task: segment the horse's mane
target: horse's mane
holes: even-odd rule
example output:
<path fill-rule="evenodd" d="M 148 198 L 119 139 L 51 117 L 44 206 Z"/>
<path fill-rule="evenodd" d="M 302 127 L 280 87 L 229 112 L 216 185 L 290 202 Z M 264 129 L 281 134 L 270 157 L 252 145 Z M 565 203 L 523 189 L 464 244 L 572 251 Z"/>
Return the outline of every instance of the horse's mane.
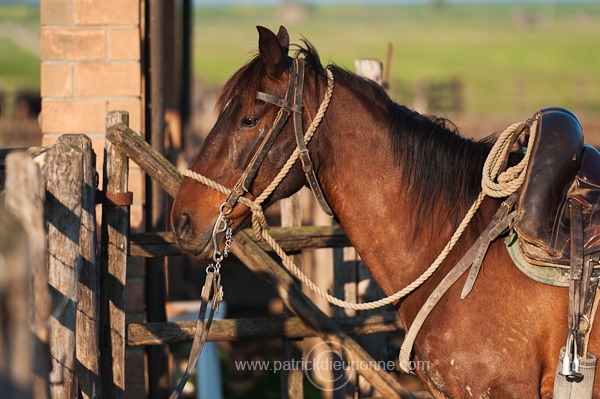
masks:
<path fill-rule="evenodd" d="M 439 209 L 454 222 L 462 217 L 461 212 L 452 212 L 452 208 L 467 208 L 480 192 L 481 172 L 486 157 L 491 147 L 491 137 L 478 142 L 463 137 L 453 123 L 446 119 L 420 114 L 391 100 L 383 88 L 373 81 L 361 77 L 339 66 L 329 65 L 337 81 L 348 87 L 364 100 L 369 106 L 383 110 L 388 117 L 388 133 L 396 165 L 403 165 L 403 181 L 398 183 L 407 187 L 412 199 L 412 208 L 416 217 L 433 215 L 433 209 L 438 200 L 448 205 L 448 209 Z M 223 111 L 227 105 L 232 108 L 254 106 L 254 96 L 247 94 L 256 92 L 258 83 L 263 75 L 265 67 L 261 57 L 257 55 L 230 78 L 220 93 L 217 103 L 218 110 Z M 297 46 L 296 56 L 305 59 L 307 75 L 311 73 L 323 80 L 325 70 L 315 49 L 307 40 L 302 39 L 303 46 Z"/>

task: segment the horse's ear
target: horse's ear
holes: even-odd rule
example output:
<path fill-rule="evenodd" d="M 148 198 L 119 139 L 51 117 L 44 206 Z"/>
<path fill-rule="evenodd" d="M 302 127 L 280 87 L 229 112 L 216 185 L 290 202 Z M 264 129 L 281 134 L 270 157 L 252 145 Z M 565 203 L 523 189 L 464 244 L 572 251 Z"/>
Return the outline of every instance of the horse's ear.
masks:
<path fill-rule="evenodd" d="M 287 68 L 287 64 L 286 59 L 288 51 L 283 48 L 279 38 L 273 32 L 266 28 L 257 25 L 257 29 L 259 33 L 259 53 L 265 62 L 268 75 L 272 77 L 279 77 Z M 284 28 L 285 34 L 282 35 L 284 36 L 288 35 Z"/>
<path fill-rule="evenodd" d="M 277 35 L 278 38 L 281 46 L 285 55 L 287 56 L 288 54 L 290 41 L 288 32 L 284 26 L 280 26 L 279 31 Z"/>

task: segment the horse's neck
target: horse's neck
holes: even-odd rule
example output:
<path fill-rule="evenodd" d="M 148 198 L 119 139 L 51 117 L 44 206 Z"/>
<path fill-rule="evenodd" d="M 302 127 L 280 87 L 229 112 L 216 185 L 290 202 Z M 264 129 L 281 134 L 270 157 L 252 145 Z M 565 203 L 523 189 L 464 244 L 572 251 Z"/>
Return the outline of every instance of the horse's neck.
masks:
<path fill-rule="evenodd" d="M 443 248 L 454 230 L 446 219 L 433 226 L 426 226 L 415 233 L 414 225 L 420 219 L 410 207 L 409 188 L 402 185 L 403 167 L 396 164 L 385 120 L 386 115 L 376 110 L 367 111 L 367 107 L 349 113 L 346 107 L 336 103 L 329 112 L 328 117 L 336 122 L 328 125 L 327 131 L 319 139 L 319 176 L 328 200 L 335 212 L 340 224 L 384 291 L 389 294 L 409 283 L 425 269 Z M 441 199 L 433 202 L 433 208 L 452 209 L 455 205 L 440 203 Z M 424 211 L 435 212 L 431 209 Z"/>

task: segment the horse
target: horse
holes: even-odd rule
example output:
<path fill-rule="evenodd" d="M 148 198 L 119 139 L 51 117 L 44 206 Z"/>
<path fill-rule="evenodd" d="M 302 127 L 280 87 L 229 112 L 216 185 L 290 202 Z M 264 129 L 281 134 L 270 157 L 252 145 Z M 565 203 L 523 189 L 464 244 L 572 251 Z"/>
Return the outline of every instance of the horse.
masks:
<path fill-rule="evenodd" d="M 449 120 L 420 114 L 393 101 L 379 85 L 336 65 L 323 66 L 314 47 L 304 38 L 291 58 L 289 36 L 282 26 L 278 34 L 259 26 L 258 53 L 228 80 L 217 99 L 218 119 L 189 169 L 229 188 L 234 187 L 258 152 L 262 153 L 245 185 L 235 196 L 254 200 L 265 190 L 298 145 L 294 123 L 287 120 L 266 150 L 261 144 L 273 125 L 281 122 L 279 117 L 280 107 L 287 107 L 304 125 L 311 124 L 327 91 L 328 72 L 335 78 L 335 88 L 325 113 L 305 151 L 323 200 L 386 295 L 392 294 L 417 278 L 442 250 L 481 189 L 482 167 L 492 146 L 491 139 L 476 141 L 462 136 Z M 464 299 L 460 298 L 464 275 L 450 288 L 429 314 L 414 342 L 414 361 L 428 365 L 414 371 L 435 398 L 551 398 L 560 348 L 565 344 L 568 290 L 534 281 L 519 270 L 508 255 L 503 239 L 496 239 L 490 245 L 471 293 Z M 213 228 L 223 208 L 224 195 L 189 177 L 184 177 L 172 207 L 171 225 L 178 244 L 186 253 L 207 257 L 223 242 L 212 241 Z M 409 295 L 396 303 L 398 315 L 405 328 L 410 327 L 421 307 L 443 278 L 469 249 L 493 217 L 503 199 L 486 197 L 456 244 L 435 273 Z M 267 206 L 300 190 L 310 180 L 309 167 L 298 160 L 263 204 Z M 302 107 L 285 104 L 293 64 L 299 58 L 304 66 L 304 86 L 300 96 Z M 232 201 L 226 207 L 229 225 L 235 231 L 246 225 L 251 217 L 251 207 Z M 600 348 L 600 335 L 593 329 L 589 341 L 590 352 Z M 600 397 L 600 385 L 596 382 L 593 397 Z"/>

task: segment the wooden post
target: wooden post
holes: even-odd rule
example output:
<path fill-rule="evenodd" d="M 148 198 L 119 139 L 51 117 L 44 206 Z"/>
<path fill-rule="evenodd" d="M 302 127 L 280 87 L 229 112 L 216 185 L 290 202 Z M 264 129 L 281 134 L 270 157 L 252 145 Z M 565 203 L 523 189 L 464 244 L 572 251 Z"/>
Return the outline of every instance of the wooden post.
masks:
<path fill-rule="evenodd" d="M 16 216 L 0 203 L 0 321 L 0 390 L 2 397 L 33 399 L 31 380 L 34 359 L 33 354 L 33 347 L 29 327 L 28 313 L 30 288 L 29 280 L 32 264 L 29 255 L 28 238 L 25 230 Z"/>
<path fill-rule="evenodd" d="M 103 351 L 101 355 L 101 373 L 103 393 L 104 397 L 116 399 L 124 398 L 125 388 L 125 292 L 129 221 L 129 205 L 117 205 L 105 202 L 102 209 L 102 223 L 101 234 L 103 245 L 101 252 L 101 299 L 100 303 L 102 326 L 101 342 Z M 126 193 L 128 184 L 128 159 L 106 139 L 105 150 L 103 192 L 108 193 Z M 107 114 L 106 125 L 107 129 L 119 123 L 129 124 L 129 113 L 122 111 L 112 111 Z"/>
<path fill-rule="evenodd" d="M 79 235 L 79 254 L 82 262 L 78 285 L 78 295 L 76 328 L 77 342 L 76 349 L 77 367 L 76 371 L 78 379 L 79 389 L 84 399 L 102 398 L 99 359 L 100 345 L 99 284 L 99 267 L 96 252 L 96 157 L 93 151 L 91 141 L 87 136 L 81 135 L 64 136 L 65 143 L 81 150 L 83 174 L 81 201 L 81 219 Z"/>
<path fill-rule="evenodd" d="M 281 376 L 282 389 L 281 387 L 282 398 L 287 399 L 300 399 L 304 397 L 303 390 L 303 370 L 296 367 L 284 367 Z M 302 218 L 301 197 L 301 193 L 297 193 L 290 197 L 281 201 L 281 223 L 282 227 L 297 227 L 301 226 Z M 302 340 L 287 339 L 283 339 L 281 360 L 291 365 L 302 364 Z M 292 258 L 296 264 L 300 267 L 301 255 L 294 255 Z M 284 315 L 289 316 L 292 312 L 286 307 L 284 307 Z"/>
<path fill-rule="evenodd" d="M 379 85 L 383 85 L 384 81 L 383 72 L 383 66 L 382 62 L 378 59 L 355 59 L 354 62 L 356 73 L 361 76 L 365 77 L 374 81 Z"/>
<path fill-rule="evenodd" d="M 173 6 L 173 0 L 150 0 L 145 3 L 148 10 L 149 46 L 150 54 L 149 58 L 150 94 L 148 104 L 148 127 L 147 138 L 155 149 L 161 154 L 165 153 L 165 112 L 167 57 L 166 58 L 167 36 L 166 22 L 168 9 Z M 146 317 L 148 321 L 166 321 L 166 275 L 167 271 L 166 258 L 152 258 L 146 260 L 145 284 L 146 300 Z M 170 365 L 170 352 L 168 347 L 147 347 L 149 399 L 161 399 L 169 395 L 171 386 Z M 146 181 L 146 225 L 149 231 L 166 230 L 166 194 L 158 184 L 148 177 Z"/>
<path fill-rule="evenodd" d="M 50 315 L 51 304 L 48 286 L 48 272 L 46 254 L 47 247 L 44 214 L 44 204 L 45 192 L 40 170 L 29 153 L 21 152 L 16 152 L 7 156 L 6 161 L 7 172 L 6 177 L 5 202 L 7 207 L 14 213 L 26 230 L 29 244 L 29 257 L 31 261 L 30 279 L 32 289 L 30 293 L 29 316 L 29 323 L 32 336 L 36 338 L 32 344 L 34 360 L 32 382 L 33 396 L 37 399 L 45 399 L 49 397 L 48 377 L 50 365 L 50 355 L 48 343 L 49 334 L 46 322 Z"/>
<path fill-rule="evenodd" d="M 73 146 L 63 135 L 47 153 L 43 173 L 46 184 L 46 207 L 48 238 L 48 281 L 53 299 L 53 310 L 49 320 L 50 330 L 50 348 L 52 364 L 50 375 L 50 392 L 53 399 L 77 398 L 76 362 L 75 357 L 76 335 L 76 318 L 78 298 L 78 279 L 82 261 L 79 252 L 79 243 L 83 172 L 81 148 Z"/>
<path fill-rule="evenodd" d="M 429 107 L 428 94 L 429 88 L 427 82 L 423 80 L 418 80 L 414 82 L 413 89 L 413 95 L 412 108 L 416 111 L 420 113 L 425 114 L 429 112 Z"/>
<path fill-rule="evenodd" d="M 21 373 L 26 372 L 31 373 L 25 381 L 27 390 L 31 389 L 32 396 L 36 399 L 45 399 L 49 397 L 48 377 L 50 362 L 50 356 L 48 344 L 48 330 L 46 322 L 50 314 L 50 295 L 48 289 L 48 274 L 46 254 L 46 238 L 44 222 L 44 189 L 39 168 L 30 155 L 24 152 L 14 152 L 6 157 L 6 186 L 4 198 L 6 206 L 25 229 L 28 244 L 27 251 L 27 259 L 17 263 L 7 262 L 8 267 L 16 266 L 26 279 L 22 284 L 13 281 L 8 288 L 17 292 L 27 301 L 25 312 L 17 306 L 10 305 L 4 308 L 15 311 L 15 320 L 28 316 L 29 331 L 19 331 L 20 341 L 28 345 L 23 348 L 13 341 L 12 350 L 19 355 L 15 362 L 11 362 L 12 367 L 17 367 Z M 10 247 L 10 239 L 4 236 L 0 241 Z M 11 398 L 11 395 L 7 389 L 0 387 L 0 392 Z M 17 229 L 9 229 L 10 235 L 18 236 Z M 11 275 L 2 271 L 1 275 Z M 23 397 L 23 395 L 14 395 L 13 397 Z M 1 355 L 0 358 L 11 359 Z M 24 362 L 30 362 L 28 367 Z M 0 214 L 5 215 L 3 210 Z M 7 256 L 4 252 L 5 261 Z"/>

